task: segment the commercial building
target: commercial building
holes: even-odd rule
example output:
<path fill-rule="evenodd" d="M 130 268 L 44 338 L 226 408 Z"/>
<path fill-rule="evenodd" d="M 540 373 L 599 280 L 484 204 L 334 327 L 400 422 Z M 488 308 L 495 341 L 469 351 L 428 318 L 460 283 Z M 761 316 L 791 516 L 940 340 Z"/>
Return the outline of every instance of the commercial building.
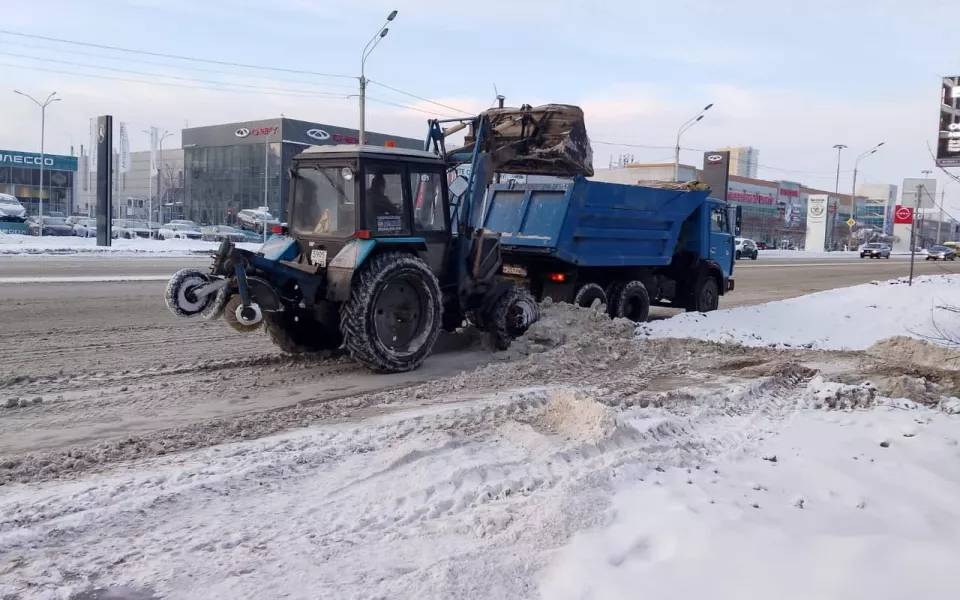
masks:
<path fill-rule="evenodd" d="M 752 147 L 741 147 L 721 148 L 717 151 L 726 151 L 730 152 L 729 166 L 730 174 L 754 179 L 757 178 L 759 151 Z"/>
<path fill-rule="evenodd" d="M 782 180 L 770 181 L 736 175 L 730 173 L 725 197 L 731 205 L 742 207 L 742 236 L 773 245 L 780 245 L 784 242 L 802 248 L 806 241 L 807 208 L 809 196 L 827 196 L 826 208 L 825 241 L 827 245 L 837 244 L 842 245 L 848 240 L 850 228 L 845 222 L 854 215 L 854 204 L 850 195 L 808 187 L 796 182 Z M 644 181 L 672 180 L 674 163 L 632 164 L 621 168 L 597 170 L 593 179 L 618 183 L 638 184 Z M 687 165 L 679 165 L 680 181 L 701 180 L 703 171 Z"/>
<path fill-rule="evenodd" d="M 41 155 L 37 153 L 8 150 L 0 150 L 0 193 L 16 196 L 26 209 L 29 215 L 39 215 L 41 197 L 43 201 L 43 210 L 45 214 L 55 213 L 72 214 L 76 195 L 75 178 L 78 167 L 78 157 L 48 154 Z M 43 177 L 41 186 L 41 165 L 43 165 Z"/>
<path fill-rule="evenodd" d="M 239 210 L 264 206 L 281 221 L 286 220 L 288 185 L 286 173 L 295 155 L 311 145 L 355 144 L 359 142 L 358 131 L 325 124 L 280 118 L 184 129 L 182 135 L 184 174 L 182 216 L 200 223 L 209 224 L 231 223 Z M 366 144 L 423 149 L 423 140 L 366 132 Z"/>
<path fill-rule="evenodd" d="M 857 200 L 853 218 L 860 226 L 882 231 L 888 235 L 892 235 L 893 217 L 893 211 L 897 203 L 898 193 L 898 186 L 889 184 L 862 184 L 856 188 Z"/>

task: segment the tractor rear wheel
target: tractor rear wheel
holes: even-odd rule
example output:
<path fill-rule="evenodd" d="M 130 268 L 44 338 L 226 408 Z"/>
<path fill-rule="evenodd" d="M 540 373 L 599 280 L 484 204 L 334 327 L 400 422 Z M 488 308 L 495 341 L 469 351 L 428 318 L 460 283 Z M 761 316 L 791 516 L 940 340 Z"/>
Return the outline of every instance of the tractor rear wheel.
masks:
<path fill-rule="evenodd" d="M 339 330 L 325 326 L 305 310 L 293 308 L 277 312 L 264 312 L 264 328 L 273 343 L 282 351 L 289 354 L 299 354 L 317 352 L 327 350 L 336 350 L 342 344 L 342 336 Z"/>
<path fill-rule="evenodd" d="M 416 256 L 401 252 L 388 252 L 369 259 L 356 276 L 350 298 L 341 308 L 341 329 L 345 345 L 354 359 L 375 372 L 390 373 L 409 371 L 420 367 L 431 351 L 437 339 L 441 325 L 442 296 L 437 279 L 426 263 Z"/>
<path fill-rule="evenodd" d="M 506 350 L 513 340 L 523 335 L 531 325 L 539 320 L 540 316 L 539 306 L 535 298 L 527 289 L 519 287 L 512 287 L 502 294 L 491 307 L 485 320 L 494 346 L 498 350 Z"/>

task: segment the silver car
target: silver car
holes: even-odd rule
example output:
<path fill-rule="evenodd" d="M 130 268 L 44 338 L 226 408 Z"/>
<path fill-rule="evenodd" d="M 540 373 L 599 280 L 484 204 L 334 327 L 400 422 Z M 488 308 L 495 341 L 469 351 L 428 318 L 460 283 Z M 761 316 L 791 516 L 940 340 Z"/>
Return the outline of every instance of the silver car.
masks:
<path fill-rule="evenodd" d="M 860 254 L 861 259 L 865 258 L 890 259 L 891 252 L 891 248 L 889 245 L 882 243 L 868 243 L 861 247 Z"/>

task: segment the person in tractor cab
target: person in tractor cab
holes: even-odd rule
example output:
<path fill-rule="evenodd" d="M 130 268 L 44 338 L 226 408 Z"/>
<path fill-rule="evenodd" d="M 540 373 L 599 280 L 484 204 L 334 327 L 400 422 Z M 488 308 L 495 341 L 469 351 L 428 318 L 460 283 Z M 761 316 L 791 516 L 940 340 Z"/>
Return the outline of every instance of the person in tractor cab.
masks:
<path fill-rule="evenodd" d="M 370 187 L 367 192 L 367 201 L 373 207 L 374 213 L 378 216 L 400 216 L 400 206 L 392 201 L 386 194 L 386 182 L 384 176 L 379 173 L 373 177 Z"/>
<path fill-rule="evenodd" d="M 401 233 L 407 231 L 408 227 L 403 209 L 400 173 L 388 172 L 376 172 L 372 177 L 366 192 L 367 209 L 376 231 L 380 233 Z M 391 197 L 387 192 L 388 187 L 392 189 L 395 197 Z"/>

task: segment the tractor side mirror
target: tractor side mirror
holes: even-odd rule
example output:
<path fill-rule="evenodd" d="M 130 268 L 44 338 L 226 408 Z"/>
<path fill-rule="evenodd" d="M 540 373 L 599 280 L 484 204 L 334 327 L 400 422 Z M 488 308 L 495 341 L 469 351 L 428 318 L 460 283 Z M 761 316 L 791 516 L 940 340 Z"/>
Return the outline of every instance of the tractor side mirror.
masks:
<path fill-rule="evenodd" d="M 468 187 L 468 182 L 466 178 L 461 175 L 456 177 L 454 181 L 449 184 L 449 190 L 453 196 L 462 196 Z"/>
<path fill-rule="evenodd" d="M 292 167 L 288 167 L 286 171 L 287 176 L 288 180 L 292 180 L 296 178 L 297 177 L 296 170 Z"/>

